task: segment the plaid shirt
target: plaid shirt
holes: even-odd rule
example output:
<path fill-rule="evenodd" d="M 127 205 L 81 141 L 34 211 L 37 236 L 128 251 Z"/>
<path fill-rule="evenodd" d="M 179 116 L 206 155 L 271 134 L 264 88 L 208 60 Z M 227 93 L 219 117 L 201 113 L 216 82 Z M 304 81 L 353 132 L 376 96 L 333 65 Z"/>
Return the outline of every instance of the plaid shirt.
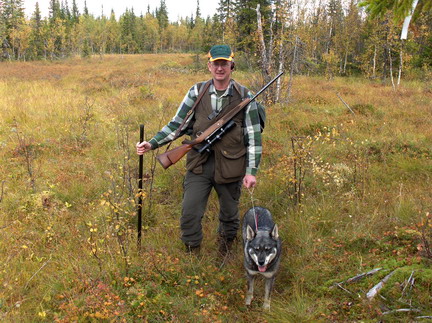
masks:
<path fill-rule="evenodd" d="M 259 165 L 262 153 L 261 131 L 260 126 L 257 106 L 254 100 L 246 109 L 244 122 L 245 130 L 245 142 L 247 146 L 247 161 L 246 174 L 252 175 L 256 175 Z M 154 149 L 162 146 L 172 141 L 178 128 L 183 121 L 187 114 L 194 104 L 198 96 L 198 82 L 189 91 L 184 98 L 177 111 L 173 119 L 165 126 L 149 141 Z M 215 115 L 217 115 L 229 100 L 234 90 L 233 80 L 223 94 L 219 96 L 212 82 L 209 88 L 211 99 L 211 104 Z M 184 134 L 189 124 L 193 117 L 193 112 L 189 117 L 182 129 L 181 134 Z M 253 95 L 248 91 L 247 95 L 250 99 Z"/>

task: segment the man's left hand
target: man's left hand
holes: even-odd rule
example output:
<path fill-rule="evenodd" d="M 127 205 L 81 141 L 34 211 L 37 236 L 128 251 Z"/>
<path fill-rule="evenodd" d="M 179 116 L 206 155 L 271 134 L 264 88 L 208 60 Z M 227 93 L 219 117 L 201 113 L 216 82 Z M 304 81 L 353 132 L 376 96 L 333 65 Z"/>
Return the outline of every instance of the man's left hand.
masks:
<path fill-rule="evenodd" d="M 256 177 L 252 175 L 245 175 L 245 177 L 243 179 L 243 184 L 247 189 L 252 188 L 256 186 Z"/>

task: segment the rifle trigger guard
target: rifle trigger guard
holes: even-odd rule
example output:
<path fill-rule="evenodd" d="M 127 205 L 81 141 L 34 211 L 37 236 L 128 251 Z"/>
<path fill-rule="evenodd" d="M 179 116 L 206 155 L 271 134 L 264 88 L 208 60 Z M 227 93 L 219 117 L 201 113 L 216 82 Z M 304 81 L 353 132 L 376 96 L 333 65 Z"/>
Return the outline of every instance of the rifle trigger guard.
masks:
<path fill-rule="evenodd" d="M 184 144 L 192 144 L 193 141 L 191 140 L 185 140 L 181 143 Z"/>

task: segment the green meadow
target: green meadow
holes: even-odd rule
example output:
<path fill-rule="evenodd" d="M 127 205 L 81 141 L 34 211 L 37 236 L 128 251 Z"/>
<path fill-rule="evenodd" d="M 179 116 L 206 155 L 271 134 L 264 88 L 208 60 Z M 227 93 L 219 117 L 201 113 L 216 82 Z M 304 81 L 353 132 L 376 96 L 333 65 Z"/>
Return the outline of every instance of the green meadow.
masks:
<path fill-rule="evenodd" d="M 240 238 L 231 257 L 222 264 L 217 254 L 218 201 L 213 193 L 203 222 L 205 235 L 200 257 L 186 254 L 179 235 L 184 160 L 164 171 L 155 161 L 155 152 L 144 156 L 143 228 L 141 246 L 137 245 L 136 213 L 138 161 L 134 146 L 139 139 L 139 124 L 145 124 L 145 138 L 149 139 L 173 116 L 188 87 L 211 76 L 205 68 L 206 58 L 184 54 L 148 54 L 77 58 L 54 62 L 2 62 L 0 68 L 0 321 L 7 322 L 352 322 L 429 321 L 432 316 L 432 101 L 431 82 L 405 78 L 395 91 L 389 82 L 352 77 L 328 79 L 317 76 L 294 76 L 290 98 L 286 96 L 289 77 L 284 76 L 280 103 L 267 103 L 267 121 L 263 136 L 263 158 L 255 191 L 243 191 L 240 209 L 242 214 L 253 205 L 267 207 L 274 214 L 283 242 L 283 260 L 275 285 L 270 312 L 262 309 L 264 283 L 258 279 L 251 308 L 245 306 L 246 281 Z M 233 73 L 236 80 L 256 91 L 264 84 L 258 73 L 239 69 Z M 381 281 L 383 286 L 374 295 L 370 290 Z"/>

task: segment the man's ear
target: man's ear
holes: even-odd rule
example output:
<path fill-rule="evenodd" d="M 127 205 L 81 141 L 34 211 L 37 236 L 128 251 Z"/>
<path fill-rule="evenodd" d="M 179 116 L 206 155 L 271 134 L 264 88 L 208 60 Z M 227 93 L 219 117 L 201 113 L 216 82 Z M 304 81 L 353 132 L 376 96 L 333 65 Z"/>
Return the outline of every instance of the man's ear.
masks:
<path fill-rule="evenodd" d="M 251 225 L 247 225 L 246 238 L 249 241 L 253 240 L 255 236 L 255 232 L 253 230 L 250 226 Z"/>
<path fill-rule="evenodd" d="M 277 240 L 279 237 L 278 231 L 278 227 L 277 224 L 275 224 L 271 233 L 271 237 L 275 240 Z"/>
<path fill-rule="evenodd" d="M 208 69 L 211 73 L 211 63 L 209 60 L 207 65 L 208 67 Z"/>

